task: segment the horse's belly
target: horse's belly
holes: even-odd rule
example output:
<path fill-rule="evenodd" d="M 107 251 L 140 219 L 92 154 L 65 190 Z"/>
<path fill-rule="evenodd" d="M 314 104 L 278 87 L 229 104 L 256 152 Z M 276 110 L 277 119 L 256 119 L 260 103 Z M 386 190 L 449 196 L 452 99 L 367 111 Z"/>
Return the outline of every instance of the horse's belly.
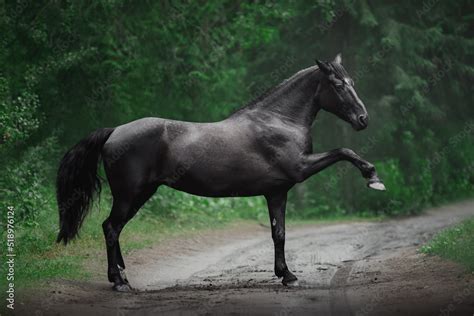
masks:
<path fill-rule="evenodd" d="M 227 183 L 224 185 L 220 185 L 215 183 L 203 182 L 198 179 L 193 179 L 187 178 L 175 183 L 166 184 L 174 189 L 199 196 L 210 197 L 243 197 L 264 195 L 272 191 L 272 188 L 279 187 L 272 184 L 265 184 L 261 183 L 249 185 L 246 183 Z M 292 187 L 286 185 L 284 187 Z"/>
<path fill-rule="evenodd" d="M 281 186 L 289 186 L 289 181 L 280 172 L 267 163 L 260 161 L 243 161 L 237 164 L 232 160 L 227 161 L 223 160 L 212 159 L 207 161 L 197 161 L 193 164 L 182 164 L 177 167 L 172 175 L 166 179 L 165 183 L 170 187 L 196 195 L 216 197 L 233 196 L 250 196 L 261 195 Z"/>

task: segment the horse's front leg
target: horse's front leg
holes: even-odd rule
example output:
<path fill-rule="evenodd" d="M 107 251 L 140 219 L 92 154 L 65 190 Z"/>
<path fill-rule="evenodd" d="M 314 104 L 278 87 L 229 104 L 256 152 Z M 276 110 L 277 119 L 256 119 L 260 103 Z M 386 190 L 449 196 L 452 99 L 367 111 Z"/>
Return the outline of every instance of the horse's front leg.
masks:
<path fill-rule="evenodd" d="M 285 285 L 297 285 L 297 278 L 289 270 L 286 263 L 284 250 L 285 242 L 285 217 L 287 196 L 287 192 L 281 192 L 279 193 L 274 193 L 266 196 L 269 212 L 272 234 L 272 238 L 274 243 L 275 259 L 275 275 L 278 277 L 283 277 L 282 283 Z"/>
<path fill-rule="evenodd" d="M 298 182 L 302 181 L 337 162 L 342 161 L 348 161 L 361 171 L 362 176 L 368 180 L 367 185 L 371 188 L 378 190 L 385 190 L 385 186 L 379 178 L 376 172 L 374 165 L 358 156 L 353 150 L 345 148 L 339 148 L 328 152 L 317 154 L 312 154 L 303 156 L 298 167 Z"/>

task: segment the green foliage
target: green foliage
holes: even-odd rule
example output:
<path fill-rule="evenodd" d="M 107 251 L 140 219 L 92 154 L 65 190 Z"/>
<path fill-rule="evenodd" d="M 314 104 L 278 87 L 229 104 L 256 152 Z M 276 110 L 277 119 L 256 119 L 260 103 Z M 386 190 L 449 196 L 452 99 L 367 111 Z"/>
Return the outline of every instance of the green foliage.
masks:
<path fill-rule="evenodd" d="M 471 271 L 474 271 L 474 219 L 470 219 L 454 227 L 446 229 L 441 232 L 431 241 L 426 245 L 421 248 L 421 251 L 428 254 L 436 255 L 459 262 L 465 266 Z"/>
<path fill-rule="evenodd" d="M 16 159 L 9 161 L 10 163 L 4 166 L 0 180 L 1 196 L 0 206 L 3 211 L 9 206 L 15 207 L 16 221 L 28 226 L 32 226 L 37 225 L 36 219 L 50 204 L 51 196 L 48 194 L 51 189 L 54 177 L 54 164 L 50 163 L 52 159 L 58 151 L 57 146 L 57 139 L 53 136 L 45 139 L 37 145 L 30 147 Z"/>
<path fill-rule="evenodd" d="M 22 91 L 18 97 L 14 98 L 10 95 L 9 83 L 7 79 L 3 77 L 0 77 L 0 134 L 2 138 L 0 140 L 1 148 L 1 152 L 5 153 L 7 149 L 22 142 L 26 141 L 39 126 L 39 120 L 36 113 L 39 103 L 38 96 L 30 91 Z"/>

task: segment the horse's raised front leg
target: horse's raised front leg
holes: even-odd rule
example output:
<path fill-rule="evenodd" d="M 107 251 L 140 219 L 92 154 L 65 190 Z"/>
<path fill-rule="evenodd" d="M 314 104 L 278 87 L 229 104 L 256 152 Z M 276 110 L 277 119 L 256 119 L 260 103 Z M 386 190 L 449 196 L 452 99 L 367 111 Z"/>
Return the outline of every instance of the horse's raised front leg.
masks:
<path fill-rule="evenodd" d="M 285 285 L 297 285 L 297 278 L 289 270 L 286 263 L 284 250 L 285 240 L 285 216 L 287 196 L 287 192 L 270 194 L 266 196 L 269 212 L 272 234 L 272 238 L 274 243 L 275 259 L 275 275 L 278 277 L 283 277 L 282 283 Z"/>
<path fill-rule="evenodd" d="M 374 165 L 358 156 L 353 150 L 345 148 L 339 148 L 325 153 L 304 155 L 299 166 L 298 175 L 298 182 L 302 181 L 337 162 L 342 161 L 348 161 L 350 162 L 361 171 L 362 176 L 368 180 L 367 185 L 371 188 L 378 190 L 385 190 L 385 186 L 379 178 L 376 172 Z"/>

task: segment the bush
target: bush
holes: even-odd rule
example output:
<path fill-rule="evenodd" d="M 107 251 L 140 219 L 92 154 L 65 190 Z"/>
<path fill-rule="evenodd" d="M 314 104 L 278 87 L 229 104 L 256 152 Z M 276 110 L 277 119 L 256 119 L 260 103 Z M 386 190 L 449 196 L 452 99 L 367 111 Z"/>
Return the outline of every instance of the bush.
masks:
<path fill-rule="evenodd" d="M 28 148 L 18 159 L 11 159 L 1 172 L 0 177 L 0 183 L 2 198 L 0 202 L 0 206 L 3 210 L 10 206 L 15 207 L 16 222 L 26 225 L 37 225 L 36 219 L 44 209 L 45 204 L 50 202 L 54 197 L 53 179 L 54 179 L 55 164 L 51 162 L 58 153 L 57 139 L 53 136 L 48 138 L 36 145 Z"/>

